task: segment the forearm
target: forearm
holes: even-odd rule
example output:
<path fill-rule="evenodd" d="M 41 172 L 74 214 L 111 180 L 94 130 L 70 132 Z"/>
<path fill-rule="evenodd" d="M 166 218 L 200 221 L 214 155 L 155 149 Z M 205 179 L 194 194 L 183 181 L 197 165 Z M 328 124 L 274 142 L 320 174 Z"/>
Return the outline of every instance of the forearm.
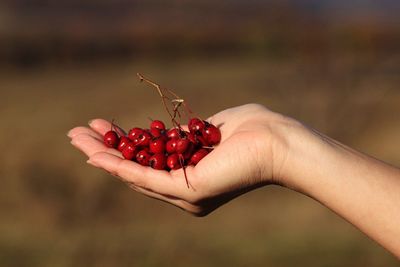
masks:
<path fill-rule="evenodd" d="M 286 160 L 283 181 L 288 186 L 317 200 L 347 220 L 400 258 L 400 170 L 396 168 L 354 150 L 316 132 L 303 127 L 295 127 L 296 129 L 293 134 L 289 145 L 290 151 Z"/>

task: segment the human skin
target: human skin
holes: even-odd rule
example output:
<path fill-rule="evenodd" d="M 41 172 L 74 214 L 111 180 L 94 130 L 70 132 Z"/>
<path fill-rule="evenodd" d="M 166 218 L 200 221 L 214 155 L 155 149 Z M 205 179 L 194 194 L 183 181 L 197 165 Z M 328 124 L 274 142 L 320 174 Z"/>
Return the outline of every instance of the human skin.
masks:
<path fill-rule="evenodd" d="M 88 163 L 104 170 L 119 178 L 135 190 L 150 197 L 170 203 L 196 216 L 204 216 L 229 201 L 240 195 L 256 188 L 271 184 L 278 184 L 309 196 L 318 201 L 351 223 L 395 255 L 400 259 L 400 170 L 383 162 L 354 150 L 316 131 L 293 119 L 271 111 L 260 104 L 249 104 L 222 111 L 207 119 L 220 128 L 222 135 L 221 143 L 194 167 L 189 165 L 186 170 L 190 185 L 188 190 L 182 169 L 168 172 L 155 170 L 124 159 L 119 151 L 103 146 L 102 137 L 110 128 L 110 122 L 100 119 L 89 122 L 90 127 L 76 127 L 68 133 L 72 144 L 88 156 Z"/>

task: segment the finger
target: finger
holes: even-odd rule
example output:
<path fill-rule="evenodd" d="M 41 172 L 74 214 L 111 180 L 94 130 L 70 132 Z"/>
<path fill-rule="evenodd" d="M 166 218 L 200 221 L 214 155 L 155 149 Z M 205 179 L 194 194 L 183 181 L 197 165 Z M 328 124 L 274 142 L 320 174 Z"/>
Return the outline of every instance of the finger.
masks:
<path fill-rule="evenodd" d="M 72 139 L 71 144 L 81 151 L 89 157 L 99 152 L 106 152 L 114 155 L 118 157 L 122 158 L 121 154 L 118 150 L 106 147 L 102 142 L 90 135 L 85 133 L 84 133 L 77 135 Z"/>
<path fill-rule="evenodd" d="M 99 152 L 91 156 L 88 163 L 105 170 L 120 177 L 126 181 L 134 184 L 139 187 L 149 190 L 156 193 L 182 199 L 187 199 L 187 197 L 194 193 L 193 190 L 188 189 L 183 177 L 171 176 L 169 172 L 157 170 L 141 165 L 132 161 L 124 160 L 111 154 L 103 152 Z"/>
<path fill-rule="evenodd" d="M 89 122 L 89 126 L 96 132 L 102 136 L 104 136 L 104 134 L 112 129 L 117 131 L 119 135 L 126 135 L 126 133 L 123 129 L 118 126 L 114 124 L 113 123 L 113 127 L 112 127 L 110 122 L 106 120 L 102 119 L 95 119 Z"/>
<path fill-rule="evenodd" d="M 139 187 L 132 183 L 128 182 L 126 182 L 127 185 L 134 190 L 149 197 L 171 204 L 178 207 L 182 209 L 185 209 L 186 206 L 184 201 L 178 198 L 176 198 L 169 196 L 162 195 L 158 193 Z"/>
<path fill-rule="evenodd" d="M 102 136 L 93 130 L 87 127 L 86 127 L 78 126 L 80 127 L 76 127 L 70 130 L 67 135 L 68 137 L 73 138 L 78 135 L 81 134 L 86 134 L 90 135 L 95 138 L 99 140 L 101 140 L 103 139 Z"/>
<path fill-rule="evenodd" d="M 188 125 L 180 125 L 181 128 L 185 131 L 189 132 L 189 130 Z"/>
<path fill-rule="evenodd" d="M 137 186 L 131 183 L 127 183 L 129 187 L 130 187 L 134 190 L 151 198 L 153 198 L 173 205 L 181 209 L 194 215 L 199 216 L 203 213 L 204 215 L 203 210 L 200 206 L 196 206 L 185 201 L 180 199 L 162 195 Z"/>

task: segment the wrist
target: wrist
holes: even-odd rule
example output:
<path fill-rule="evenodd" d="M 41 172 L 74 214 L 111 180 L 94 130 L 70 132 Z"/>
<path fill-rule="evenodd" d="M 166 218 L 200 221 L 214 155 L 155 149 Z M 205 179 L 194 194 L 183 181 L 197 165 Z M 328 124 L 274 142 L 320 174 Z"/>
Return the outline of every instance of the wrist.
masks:
<path fill-rule="evenodd" d="M 259 165 L 261 169 L 261 179 L 264 184 L 276 184 L 295 189 L 297 186 L 293 178 L 291 168 L 294 155 L 301 154 L 302 147 L 298 145 L 305 139 L 303 137 L 308 130 L 303 124 L 289 117 L 267 110 L 264 114 L 266 116 L 258 116 L 262 120 L 256 123 L 262 126 L 261 134 L 259 139 L 263 140 L 259 154 L 260 161 Z"/>
<path fill-rule="evenodd" d="M 347 149 L 343 149 L 344 146 L 313 129 L 293 119 L 289 118 L 291 122 L 285 129 L 284 134 L 285 145 L 283 146 L 284 154 L 283 160 L 278 163 L 280 167 L 276 173 L 279 184 L 286 187 L 316 199 L 315 193 L 319 193 L 320 183 L 327 183 L 324 180 L 329 174 L 338 172 L 337 166 L 341 166 L 341 161 L 348 156 L 349 152 Z"/>
<path fill-rule="evenodd" d="M 265 137 L 268 141 L 271 158 L 269 159 L 270 163 L 264 163 L 264 165 L 269 171 L 264 171 L 264 180 L 268 183 L 277 184 L 308 195 L 307 188 L 307 173 L 313 168 L 318 168 L 319 157 L 327 156 L 331 147 L 327 146 L 321 135 L 315 131 L 296 120 L 274 112 L 272 119 L 269 117 L 268 136 Z"/>

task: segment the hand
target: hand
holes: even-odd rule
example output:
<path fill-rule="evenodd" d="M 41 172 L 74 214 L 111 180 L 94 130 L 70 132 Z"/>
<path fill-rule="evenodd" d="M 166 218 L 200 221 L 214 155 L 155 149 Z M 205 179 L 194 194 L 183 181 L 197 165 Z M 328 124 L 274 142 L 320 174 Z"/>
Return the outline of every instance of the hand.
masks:
<path fill-rule="evenodd" d="M 273 183 L 283 185 L 310 196 L 337 213 L 400 258 L 400 229 L 398 225 L 400 218 L 400 170 L 352 149 L 294 120 L 272 112 L 260 105 L 250 104 L 225 110 L 207 119 L 220 128 L 222 135 L 221 143 L 195 166 L 188 166 L 186 170 L 190 188 L 186 186 L 184 174 L 182 169 L 169 172 L 152 169 L 124 159 L 119 151 L 104 147 L 102 135 L 112 127 L 109 122 L 99 119 L 92 121 L 89 128 L 79 127 L 72 129 L 68 134 L 72 139 L 71 143 L 90 157 L 87 162 L 118 177 L 133 189 L 146 195 L 172 204 L 198 216 L 204 216 L 230 200 L 257 187 Z"/>
<path fill-rule="evenodd" d="M 290 120 L 282 115 L 274 113 L 260 105 L 250 104 L 225 110 L 207 119 L 221 129 L 222 137 L 221 143 L 210 153 L 194 167 L 188 165 L 186 172 L 190 185 L 188 189 L 186 184 L 183 170 L 163 171 L 152 169 L 122 158 L 120 151 L 103 146 L 102 137 L 110 128 L 110 123 L 101 119 L 93 120 L 90 124 L 90 128 L 78 127 L 71 130 L 68 135 L 72 139 L 71 143 L 86 154 L 89 158 L 88 163 L 97 167 L 101 168 L 118 177 L 132 188 L 137 191 L 151 197 L 168 202 L 198 216 L 204 216 L 230 200 L 248 191 L 267 184 L 280 183 L 280 168 L 283 163 L 287 151 L 284 133 L 281 126 L 290 124 Z"/>

